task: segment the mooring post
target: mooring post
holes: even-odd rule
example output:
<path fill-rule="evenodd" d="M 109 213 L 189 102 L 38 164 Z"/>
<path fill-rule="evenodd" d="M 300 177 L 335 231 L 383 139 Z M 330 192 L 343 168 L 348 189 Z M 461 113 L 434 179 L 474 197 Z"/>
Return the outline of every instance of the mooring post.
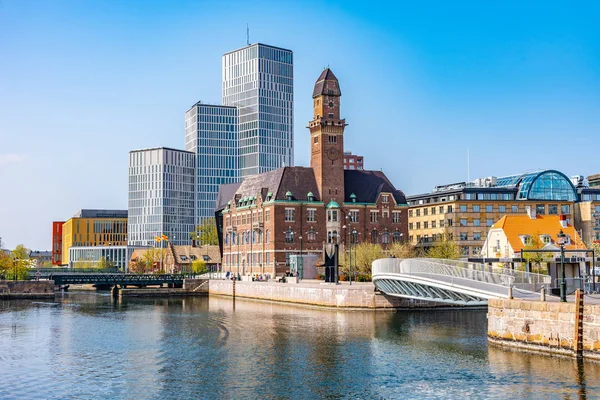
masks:
<path fill-rule="evenodd" d="M 513 299 L 513 288 L 514 287 L 510 286 L 508 288 L 508 299 Z"/>
<path fill-rule="evenodd" d="M 542 287 L 540 293 L 540 301 L 545 302 L 546 300 L 545 287 Z"/>
<path fill-rule="evenodd" d="M 234 279 L 233 282 L 232 290 L 233 294 L 233 299 L 235 299 L 236 293 L 236 280 L 238 279 Z"/>
<path fill-rule="evenodd" d="M 118 285 L 115 285 L 111 290 L 112 297 L 114 298 L 118 298 L 119 296 L 119 290 Z"/>

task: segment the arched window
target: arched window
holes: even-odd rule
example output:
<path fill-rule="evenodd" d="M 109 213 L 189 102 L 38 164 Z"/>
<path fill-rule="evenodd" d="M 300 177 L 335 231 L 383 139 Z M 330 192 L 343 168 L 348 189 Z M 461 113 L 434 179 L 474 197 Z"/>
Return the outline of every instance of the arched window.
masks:
<path fill-rule="evenodd" d="M 236 240 L 237 240 L 236 236 L 236 232 L 232 232 L 232 244 L 236 244 Z"/>
<path fill-rule="evenodd" d="M 332 243 L 332 232 L 330 231 L 328 231 L 327 236 L 327 241 L 328 243 Z"/>
<path fill-rule="evenodd" d="M 315 242 L 316 240 L 316 232 L 313 227 L 307 232 L 307 240 L 310 242 Z"/>
<path fill-rule="evenodd" d="M 394 243 L 398 243 L 401 242 L 402 234 L 397 230 L 393 232 L 393 239 Z"/>
<path fill-rule="evenodd" d="M 294 241 L 294 231 L 291 229 L 293 228 L 288 228 L 285 233 L 285 242 L 288 243 L 293 243 Z"/>
<path fill-rule="evenodd" d="M 257 235 L 256 231 L 253 231 L 252 234 L 252 243 L 255 244 L 256 244 Z"/>
<path fill-rule="evenodd" d="M 359 234 L 357 230 L 353 230 L 351 233 L 351 243 L 356 244 L 358 243 L 358 238 Z"/>
<path fill-rule="evenodd" d="M 229 235 L 231 234 L 227 233 L 226 232 L 225 239 L 225 245 L 228 245 L 229 243 Z"/>
<path fill-rule="evenodd" d="M 371 241 L 373 244 L 377 244 L 379 241 L 379 235 L 376 229 L 371 232 Z"/>
<path fill-rule="evenodd" d="M 269 243 L 270 241 L 270 232 L 267 228 L 265 238 L 265 243 Z"/>
<path fill-rule="evenodd" d="M 263 233 L 262 231 L 258 231 L 258 243 L 262 243 L 263 239 Z"/>
<path fill-rule="evenodd" d="M 381 238 L 382 244 L 389 244 L 390 242 L 390 235 L 388 231 L 384 231 Z"/>

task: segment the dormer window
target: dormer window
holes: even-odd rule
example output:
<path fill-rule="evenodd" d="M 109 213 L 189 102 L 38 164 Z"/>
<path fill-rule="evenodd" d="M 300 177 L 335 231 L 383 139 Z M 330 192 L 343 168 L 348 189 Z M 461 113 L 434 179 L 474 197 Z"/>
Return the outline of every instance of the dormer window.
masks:
<path fill-rule="evenodd" d="M 286 197 L 288 201 L 292 201 L 293 197 L 293 195 L 291 191 L 287 191 L 286 193 Z"/>
<path fill-rule="evenodd" d="M 389 203 L 389 195 L 382 195 L 382 203 Z"/>
<path fill-rule="evenodd" d="M 314 201 L 314 194 L 311 192 L 310 191 L 307 195 L 308 202 L 309 201 Z"/>
<path fill-rule="evenodd" d="M 550 244 L 552 240 L 551 236 L 546 234 L 542 235 L 540 235 L 540 239 L 543 244 Z"/>
<path fill-rule="evenodd" d="M 533 241 L 531 236 L 529 235 L 520 235 L 520 238 L 522 242 L 525 246 L 529 246 L 533 244 Z"/>

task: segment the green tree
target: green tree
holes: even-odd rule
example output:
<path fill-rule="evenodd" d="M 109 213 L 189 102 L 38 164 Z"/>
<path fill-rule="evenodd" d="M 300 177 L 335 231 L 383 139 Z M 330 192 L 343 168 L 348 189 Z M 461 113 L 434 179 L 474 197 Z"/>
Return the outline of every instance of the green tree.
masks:
<path fill-rule="evenodd" d="M 460 252 L 459 247 L 457 242 L 452 239 L 449 232 L 446 229 L 442 235 L 441 233 L 441 240 L 436 241 L 432 247 L 430 247 L 426 254 L 428 258 L 449 259 L 456 259 L 460 258 Z"/>
<path fill-rule="evenodd" d="M 192 272 L 195 274 L 203 274 L 207 272 L 207 270 L 206 263 L 202 260 L 198 259 L 193 261 L 191 266 L 192 268 Z"/>
<path fill-rule="evenodd" d="M 412 258 L 416 257 L 416 251 L 415 246 L 409 243 L 394 243 L 388 251 L 391 256 L 398 258 Z"/>
<path fill-rule="evenodd" d="M 190 238 L 195 241 L 202 245 L 218 245 L 218 236 L 215 219 L 213 218 L 209 218 L 204 220 L 201 224 L 196 227 L 195 231 L 190 233 Z"/>
<path fill-rule="evenodd" d="M 12 268 L 9 269 L 8 272 L 9 279 L 13 279 L 24 280 L 29 279 L 29 273 L 30 257 L 29 259 L 30 250 L 20 243 L 11 253 L 12 263 Z"/>
<path fill-rule="evenodd" d="M 354 262 L 354 251 L 353 254 L 353 263 L 355 263 L 358 275 L 364 275 L 370 278 L 372 273 L 372 264 L 375 260 L 386 257 L 382 248 L 379 244 L 365 243 L 361 243 L 356 246 L 356 256 Z"/>
<path fill-rule="evenodd" d="M 11 271 L 13 267 L 13 261 L 11 257 L 7 254 L 4 251 L 0 250 L 0 280 L 2 277 L 7 278 L 8 278 Z"/>
<path fill-rule="evenodd" d="M 131 262 L 130 263 L 128 267 L 128 271 L 131 273 L 143 274 L 144 273 L 146 269 L 146 265 L 144 261 L 138 258 Z"/>
<path fill-rule="evenodd" d="M 543 272 L 547 272 L 547 262 L 551 261 L 553 257 L 553 252 L 527 252 L 527 250 L 541 250 L 545 245 L 540 238 L 540 233 L 536 231 L 536 234 L 529 238 L 527 244 L 523 248 L 523 258 L 529 263 L 535 266 L 538 273 Z"/>
<path fill-rule="evenodd" d="M 101 257 L 101 258 L 96 265 L 97 268 L 100 269 L 111 269 L 115 268 L 115 264 L 114 261 L 111 260 L 104 257 Z"/>
<path fill-rule="evenodd" d="M 166 249 L 154 248 L 148 248 L 143 255 L 141 261 L 146 265 L 145 272 L 151 272 L 158 268 L 162 269 L 162 263 L 166 262 Z"/>

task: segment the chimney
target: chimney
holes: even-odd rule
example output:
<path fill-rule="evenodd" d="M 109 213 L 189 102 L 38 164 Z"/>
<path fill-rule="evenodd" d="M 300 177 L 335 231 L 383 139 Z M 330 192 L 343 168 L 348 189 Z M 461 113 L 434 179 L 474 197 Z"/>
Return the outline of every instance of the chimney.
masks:
<path fill-rule="evenodd" d="M 559 215 L 559 220 L 562 228 L 566 228 L 567 226 L 566 215 L 562 214 Z"/>
<path fill-rule="evenodd" d="M 528 215 L 530 219 L 536 219 L 536 212 L 534 207 L 530 206 L 526 206 L 526 210 L 527 214 Z"/>

